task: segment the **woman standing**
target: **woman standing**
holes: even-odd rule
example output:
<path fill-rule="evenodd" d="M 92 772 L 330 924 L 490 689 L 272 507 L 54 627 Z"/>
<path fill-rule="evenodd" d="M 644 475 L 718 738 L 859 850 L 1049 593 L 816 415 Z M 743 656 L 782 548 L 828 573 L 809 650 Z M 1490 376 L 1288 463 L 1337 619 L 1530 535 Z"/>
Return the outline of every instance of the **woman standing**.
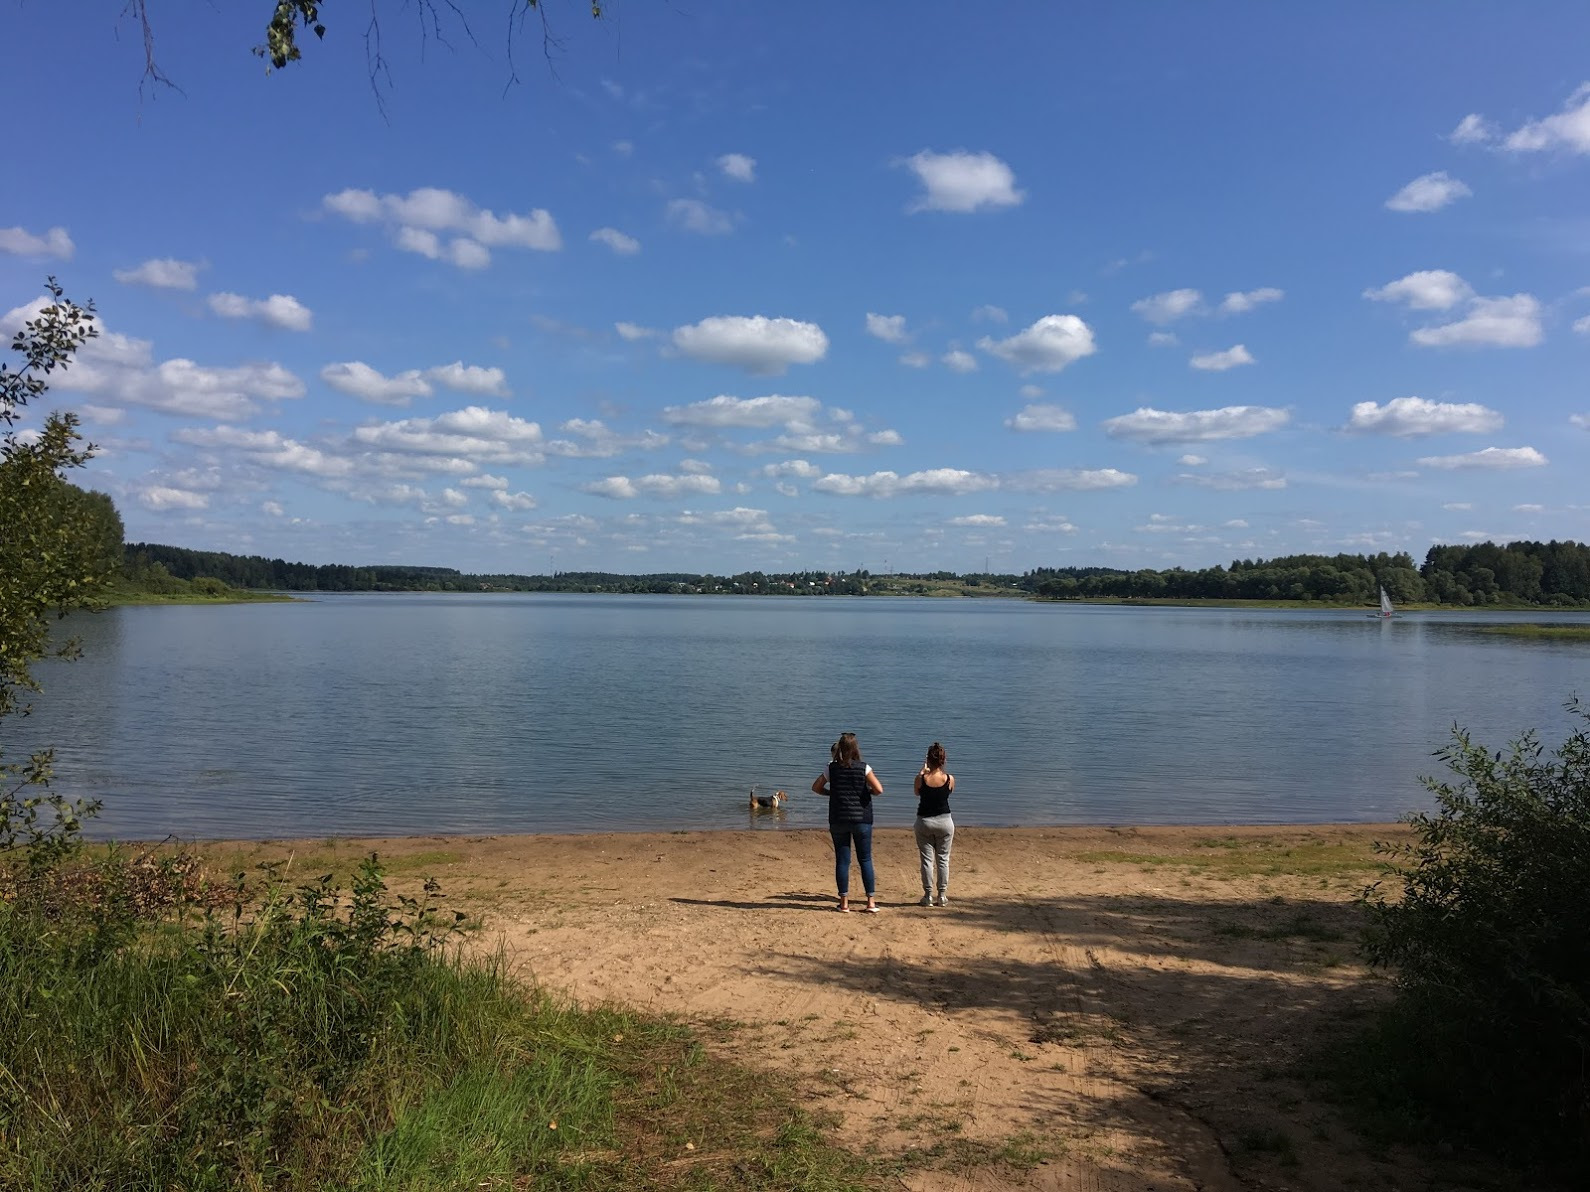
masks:
<path fill-rule="evenodd" d="M 883 792 L 882 784 L 870 767 L 863 761 L 855 733 L 843 733 L 835 744 L 831 763 L 812 785 L 813 792 L 829 798 L 829 828 L 835 853 L 835 872 L 839 912 L 848 912 L 849 873 L 853 846 L 859 863 L 867 899 L 865 913 L 877 913 L 872 846 L 873 815 L 872 796 Z"/>
<path fill-rule="evenodd" d="M 925 762 L 915 779 L 915 792 L 919 799 L 914 829 L 920 857 L 920 873 L 923 893 L 919 906 L 948 906 L 949 865 L 954 833 L 954 826 L 948 801 L 954 789 L 955 778 L 945 771 L 946 753 L 942 745 L 935 741 L 928 749 Z M 935 900 L 933 884 L 936 871 L 937 895 Z"/>

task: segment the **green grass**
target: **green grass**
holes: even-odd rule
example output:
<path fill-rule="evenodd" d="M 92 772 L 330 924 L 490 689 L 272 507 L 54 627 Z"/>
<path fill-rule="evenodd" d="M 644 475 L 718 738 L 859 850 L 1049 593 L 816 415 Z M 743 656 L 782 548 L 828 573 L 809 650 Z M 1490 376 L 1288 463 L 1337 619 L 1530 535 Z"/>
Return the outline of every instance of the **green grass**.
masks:
<path fill-rule="evenodd" d="M 1379 864 L 1368 841 L 1359 844 L 1298 842 L 1264 838 L 1232 838 L 1209 838 L 1195 842 L 1188 851 L 1176 853 L 1152 853 L 1123 850 L 1100 850 L 1077 853 L 1078 861 L 1096 864 L 1121 863 L 1152 867 L 1180 867 L 1205 876 L 1222 877 L 1282 876 L 1345 877 L 1375 870 Z"/>
<path fill-rule="evenodd" d="M 1481 627 L 1478 631 L 1486 634 L 1534 639 L 1566 640 L 1590 642 L 1590 625 L 1505 624 Z"/>
<path fill-rule="evenodd" d="M 144 591 L 122 586 L 111 586 L 98 593 L 96 599 L 102 604 L 112 607 L 177 604 L 182 605 L 212 605 L 246 603 L 293 602 L 296 598 L 288 595 L 244 589 L 228 589 L 224 594 L 212 595 L 192 591 L 162 592 Z"/>
<path fill-rule="evenodd" d="M 97 886 L 93 903 L 73 903 L 54 885 L 50 903 L 0 902 L 0 1187 L 24 1189 L 331 1189 L 353 1192 L 447 1188 L 787 1188 L 829 1192 L 879 1186 L 880 1170 L 831 1143 L 831 1123 L 806 1113 L 789 1081 L 714 1060 L 691 1033 L 665 1020 L 612 1009 L 580 1010 L 511 981 L 500 959 L 469 960 L 455 948 L 455 922 L 438 910 L 433 887 L 421 899 L 392 896 L 372 858 L 345 892 L 328 879 L 291 887 L 270 873 L 220 910 L 168 909 L 163 919 L 133 913 L 113 875 Z"/>

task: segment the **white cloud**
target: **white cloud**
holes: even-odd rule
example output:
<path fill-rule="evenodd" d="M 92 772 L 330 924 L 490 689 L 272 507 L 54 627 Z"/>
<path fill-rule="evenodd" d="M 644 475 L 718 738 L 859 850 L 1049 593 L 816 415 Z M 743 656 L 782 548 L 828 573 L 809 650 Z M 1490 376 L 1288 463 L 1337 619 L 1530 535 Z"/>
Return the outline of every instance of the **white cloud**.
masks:
<path fill-rule="evenodd" d="M 1457 144 L 1485 143 L 1494 139 L 1498 133 L 1491 124 L 1478 114 L 1469 114 L 1462 119 L 1447 139 Z"/>
<path fill-rule="evenodd" d="M 822 474 L 822 468 L 803 459 L 794 459 L 775 464 L 764 465 L 761 470 L 763 475 L 770 478 L 782 478 L 815 479 Z"/>
<path fill-rule="evenodd" d="M 174 510 L 197 510 L 209 508 L 209 494 L 168 486 L 152 484 L 138 489 L 136 495 L 140 504 L 149 509 L 158 512 Z"/>
<path fill-rule="evenodd" d="M 25 256 L 49 256 L 64 260 L 71 259 L 75 251 L 75 246 L 66 229 L 58 226 L 49 228 L 42 236 L 35 236 L 19 226 L 0 228 L 0 252 Z"/>
<path fill-rule="evenodd" d="M 1051 517 L 1037 517 L 1027 523 L 1022 527 L 1026 532 L 1035 533 L 1055 532 L 1069 534 L 1077 532 L 1078 527 L 1063 516 L 1053 516 Z"/>
<path fill-rule="evenodd" d="M 542 434 L 538 424 L 481 406 L 471 406 L 430 418 L 413 418 L 358 427 L 352 433 L 353 441 L 365 447 L 382 451 L 445 456 L 502 463 L 533 462 L 539 459 Z"/>
<path fill-rule="evenodd" d="M 1585 83 L 1572 93 L 1561 111 L 1545 118 L 1527 123 L 1507 136 L 1501 143 L 1504 149 L 1517 152 L 1533 152 L 1556 150 L 1579 155 L 1590 154 L 1590 83 Z"/>
<path fill-rule="evenodd" d="M 952 371 L 963 374 L 976 371 L 978 367 L 976 359 L 969 353 L 959 349 L 954 349 L 944 354 L 941 358 L 941 362 Z"/>
<path fill-rule="evenodd" d="M 1429 347 L 1462 346 L 1533 347 L 1543 340 L 1540 318 L 1540 304 L 1532 295 L 1521 293 L 1510 297 L 1476 298 L 1471 301 L 1467 317 L 1453 323 L 1417 329 L 1409 335 L 1412 343 Z"/>
<path fill-rule="evenodd" d="M 621 321 L 614 323 L 615 329 L 622 340 L 631 342 L 659 337 L 662 333 L 655 329 L 632 323 Z"/>
<path fill-rule="evenodd" d="M 886 429 L 881 431 L 871 432 L 866 435 L 866 440 L 869 445 L 878 446 L 901 446 L 904 441 L 899 432 L 891 429 Z"/>
<path fill-rule="evenodd" d="M 338 391 L 378 404 L 406 406 L 416 397 L 427 397 L 433 393 L 433 383 L 461 392 L 485 396 L 506 397 L 510 395 L 503 369 L 466 365 L 459 361 L 423 370 L 407 370 L 389 377 L 360 361 L 327 364 L 320 372 L 321 379 Z"/>
<path fill-rule="evenodd" d="M 1133 303 L 1131 309 L 1147 321 L 1161 325 L 1169 323 L 1190 315 L 1205 313 L 1205 308 L 1200 290 L 1184 288 L 1156 294 Z"/>
<path fill-rule="evenodd" d="M 1178 458 L 1177 463 L 1182 466 L 1187 467 L 1195 467 L 1204 465 L 1208 462 L 1207 458 L 1194 454 L 1183 454 Z"/>
<path fill-rule="evenodd" d="M 1223 351 L 1194 355 L 1189 362 L 1190 367 L 1204 371 L 1225 371 L 1239 366 L 1255 364 L 1255 360 L 1243 344 L 1237 344 L 1231 348 Z"/>
<path fill-rule="evenodd" d="M 1005 361 L 1026 375 L 1035 372 L 1058 372 L 1076 360 L 1092 355 L 1096 350 L 1092 329 L 1079 316 L 1067 315 L 1045 315 L 1023 331 L 1000 341 L 985 336 L 976 344 L 980 349 Z"/>
<path fill-rule="evenodd" d="M 558 429 L 576 440 L 557 440 L 546 442 L 545 449 L 548 454 L 569 458 L 606 458 L 631 450 L 656 450 L 668 445 L 668 437 L 649 430 L 633 436 L 619 435 L 599 420 L 571 419 L 561 424 Z"/>
<path fill-rule="evenodd" d="M 619 140 L 612 143 L 611 148 L 614 153 L 622 157 L 631 157 L 634 151 L 634 146 L 632 142 L 628 140 Z"/>
<path fill-rule="evenodd" d="M 676 226 L 688 231 L 703 235 L 723 235 L 732 232 L 735 222 L 729 214 L 695 198 L 678 198 L 667 203 L 666 213 L 668 220 Z"/>
<path fill-rule="evenodd" d="M 1285 475 L 1271 468 L 1256 467 L 1247 469 L 1215 473 L 1189 473 L 1176 475 L 1175 482 L 1218 491 L 1277 490 L 1287 488 Z"/>
<path fill-rule="evenodd" d="M 742 428 L 765 429 L 776 427 L 807 427 L 821 410 L 821 403 L 813 397 L 774 395 L 745 399 L 728 395 L 719 396 L 683 406 L 665 407 L 661 416 L 664 421 L 674 425 L 719 428 Z"/>
<path fill-rule="evenodd" d="M 932 359 L 930 355 L 924 352 L 914 351 L 902 354 L 899 358 L 899 362 L 904 366 L 918 369 L 925 368 L 931 365 Z"/>
<path fill-rule="evenodd" d="M 1247 313 L 1258 306 L 1279 301 L 1284 298 L 1284 291 L 1274 287 L 1263 287 L 1243 292 L 1231 292 L 1225 295 L 1218 308 L 1218 312 L 1223 315 L 1231 315 Z"/>
<path fill-rule="evenodd" d="M 690 474 L 707 474 L 713 471 L 713 465 L 708 461 L 686 458 L 680 460 L 677 466 L 680 472 Z"/>
<path fill-rule="evenodd" d="M 1578 428 L 1590 430 L 1590 414 L 1574 414 L 1569 416 L 1569 420 L 1570 424 Z"/>
<path fill-rule="evenodd" d="M 492 260 L 489 251 L 478 242 L 467 237 L 456 237 L 444 244 L 435 233 L 423 229 L 404 227 L 398 230 L 393 242 L 401 250 L 417 254 L 433 260 L 445 260 L 462 269 L 476 270 L 486 268 Z"/>
<path fill-rule="evenodd" d="M 424 374 L 426 379 L 458 392 L 477 395 L 505 398 L 511 395 L 506 383 L 505 373 L 501 368 L 467 365 L 460 360 L 449 364 L 428 368 Z"/>
<path fill-rule="evenodd" d="M 883 471 L 864 476 L 853 476 L 835 473 L 826 474 L 811 484 L 812 490 L 841 496 L 868 496 L 878 498 L 925 494 L 952 496 L 990 490 L 998 487 L 998 477 L 952 468 L 937 468 L 901 476 L 892 471 Z"/>
<path fill-rule="evenodd" d="M 1422 213 L 1436 211 L 1456 200 L 1473 194 L 1470 188 L 1460 180 L 1450 177 L 1444 170 L 1423 175 L 1408 183 L 1395 194 L 1386 200 L 1385 205 L 1389 210 L 1406 213 Z"/>
<path fill-rule="evenodd" d="M 51 382 L 55 388 L 90 394 L 112 404 L 137 406 L 170 414 L 227 420 L 245 418 L 259 411 L 259 402 L 302 398 L 305 390 L 302 380 L 278 363 L 254 363 L 233 367 L 206 367 L 181 357 L 154 364 L 151 342 L 103 330 L 100 336 L 85 344 L 72 368 L 61 373 Z M 22 308 L 30 318 L 33 311 Z"/>
<path fill-rule="evenodd" d="M 1579 334 L 1590 335 L 1590 316 L 1585 316 L 1576 320 L 1572 325 L 1572 330 Z"/>
<path fill-rule="evenodd" d="M 983 514 L 956 517 L 950 519 L 944 524 L 954 527 L 983 528 L 994 528 L 1006 526 L 1006 520 L 1003 516 Z"/>
<path fill-rule="evenodd" d="M 265 467 L 328 479 L 341 479 L 353 475 L 357 469 L 355 460 L 286 438 L 275 431 L 251 431 L 222 424 L 209 429 L 183 428 L 174 431 L 171 436 L 174 441 L 205 448 L 232 448 L 246 453 L 253 462 Z"/>
<path fill-rule="evenodd" d="M 307 332 L 312 328 L 312 311 L 291 295 L 273 294 L 264 299 L 256 300 L 232 293 L 223 292 L 210 295 L 208 301 L 209 308 L 220 317 L 235 319 L 252 319 L 284 330 Z"/>
<path fill-rule="evenodd" d="M 640 244 L 638 240 L 612 227 L 603 227 L 591 232 L 589 239 L 594 242 L 605 244 L 615 253 L 621 255 L 631 255 L 640 252 Z"/>
<path fill-rule="evenodd" d="M 1503 418 L 1498 412 L 1476 403 L 1441 403 L 1417 397 L 1404 397 L 1391 400 L 1382 406 L 1372 401 L 1354 403 L 1346 431 L 1385 434 L 1400 437 L 1411 437 L 1443 433 L 1488 433 L 1502 428 Z"/>
<path fill-rule="evenodd" d="M 756 160 L 746 155 L 737 153 L 729 153 L 720 156 L 716 163 L 724 176 L 741 182 L 750 183 L 755 181 Z"/>
<path fill-rule="evenodd" d="M 1474 507 L 1472 503 L 1468 502 L 1451 502 L 1442 504 L 1442 510 L 1453 511 L 1471 511 Z"/>
<path fill-rule="evenodd" d="M 1031 383 L 1025 383 L 1018 388 L 1018 394 L 1022 397 L 1032 401 L 1044 396 L 1045 392 L 1044 387 Z"/>
<path fill-rule="evenodd" d="M 1058 432 L 1074 430 L 1076 426 L 1076 419 L 1070 412 L 1059 406 L 1048 404 L 1029 404 L 1017 414 L 1005 422 L 1006 427 L 1019 431 L 1051 431 Z"/>
<path fill-rule="evenodd" d="M 972 321 L 1002 324 L 1008 323 L 1009 315 L 1004 309 L 996 305 L 986 304 L 974 308 L 971 314 Z"/>
<path fill-rule="evenodd" d="M 262 501 L 259 507 L 261 512 L 269 516 L 279 518 L 285 516 L 285 508 L 281 503 L 272 500 Z"/>
<path fill-rule="evenodd" d="M 476 476 L 467 477 L 460 482 L 463 487 L 472 488 L 480 488 L 490 490 L 506 490 L 509 486 L 508 480 L 504 477 L 496 476 L 489 473 L 483 473 Z"/>
<path fill-rule="evenodd" d="M 1178 346 L 1180 342 L 1178 337 L 1174 332 L 1160 331 L 1154 331 L 1149 334 L 1147 341 L 1151 347 L 1167 347 Z"/>
<path fill-rule="evenodd" d="M 353 361 L 328 364 L 321 369 L 320 376 L 325 383 L 338 391 L 373 403 L 406 407 L 415 397 L 430 396 L 433 390 L 418 370 L 410 370 L 388 377 L 363 362 Z"/>
<path fill-rule="evenodd" d="M 357 222 L 385 221 L 397 225 L 442 232 L 457 231 L 489 247 L 519 247 L 544 251 L 561 249 L 561 238 L 549 213 L 539 208 L 525 215 L 509 214 L 499 217 L 493 211 L 481 209 L 465 197 L 440 188 L 419 188 L 404 196 L 390 194 L 377 196 L 371 191 L 349 190 L 325 197 L 325 208 Z"/>
<path fill-rule="evenodd" d="M 1135 485 L 1138 479 L 1136 475 L 1112 468 L 1097 469 L 1037 469 L 1012 475 L 1005 479 L 1005 487 L 1020 491 L 1043 492 L 1070 491 L 1098 491 Z"/>
<path fill-rule="evenodd" d="M 554 252 L 562 247 L 562 239 L 551 214 L 540 208 L 521 215 L 511 213 L 500 216 L 451 191 L 437 188 L 419 188 L 404 196 L 352 189 L 324 196 L 324 209 L 359 223 L 380 223 L 393 233 L 400 248 L 436 259 L 446 259 L 463 268 L 481 268 L 490 261 L 489 248 L 515 248 Z M 458 234 L 444 249 L 436 233 Z"/>
<path fill-rule="evenodd" d="M 113 276 L 119 283 L 141 285 L 150 287 L 191 291 L 197 289 L 197 274 L 203 266 L 196 262 L 189 262 L 171 258 L 148 259 L 133 269 L 113 269 Z"/>
<path fill-rule="evenodd" d="M 522 512 L 537 508 L 537 503 L 534 497 L 524 491 L 509 493 L 502 489 L 498 489 L 491 492 L 490 499 L 494 504 L 504 509 L 514 512 Z"/>
<path fill-rule="evenodd" d="M 925 150 L 901 161 L 917 176 L 924 192 L 905 209 L 912 213 L 931 210 L 962 213 L 1019 205 L 1025 197 L 1025 192 L 1016 189 L 1013 170 L 1004 162 L 989 152 L 974 153 L 959 151 L 941 154 Z"/>
<path fill-rule="evenodd" d="M 692 495 L 712 495 L 721 491 L 721 485 L 717 477 L 695 474 L 677 475 L 653 474 L 632 479 L 626 476 L 612 476 L 585 486 L 582 491 L 595 495 L 618 499 L 632 499 L 643 494 L 663 498 L 675 498 Z"/>
<path fill-rule="evenodd" d="M 1447 270 L 1426 270 L 1412 273 L 1379 288 L 1364 291 L 1364 297 L 1378 301 L 1405 302 L 1412 310 L 1447 310 L 1472 297 L 1472 288 L 1461 277 Z"/>
<path fill-rule="evenodd" d="M 1543 505 L 1534 503 L 1524 503 L 1515 505 L 1511 508 L 1513 512 L 1522 513 L 1539 513 L 1543 512 L 1545 507 Z"/>
<path fill-rule="evenodd" d="M 789 365 L 813 363 L 824 358 L 828 348 L 827 336 L 818 325 L 781 317 L 713 316 L 694 324 L 675 328 L 672 338 L 675 348 L 694 359 L 739 367 L 755 375 L 774 375 L 783 373 Z"/>
<path fill-rule="evenodd" d="M 1142 407 L 1132 413 L 1106 420 L 1102 425 L 1108 435 L 1149 444 L 1210 441 L 1251 437 L 1279 429 L 1288 423 L 1291 414 L 1285 409 L 1256 406 L 1234 406 L 1215 409 L 1181 413 L 1162 411 L 1149 407 Z"/>
<path fill-rule="evenodd" d="M 1417 461 L 1420 466 L 1450 470 L 1498 470 L 1544 466 L 1549 462 L 1545 456 L 1533 448 L 1527 447 L 1505 448 L 1490 447 L 1483 450 L 1465 454 L 1423 457 Z"/>
<path fill-rule="evenodd" d="M 910 337 L 905 328 L 905 315 L 883 315 L 867 312 L 865 319 L 866 333 L 884 342 L 897 345 L 908 342 Z"/>

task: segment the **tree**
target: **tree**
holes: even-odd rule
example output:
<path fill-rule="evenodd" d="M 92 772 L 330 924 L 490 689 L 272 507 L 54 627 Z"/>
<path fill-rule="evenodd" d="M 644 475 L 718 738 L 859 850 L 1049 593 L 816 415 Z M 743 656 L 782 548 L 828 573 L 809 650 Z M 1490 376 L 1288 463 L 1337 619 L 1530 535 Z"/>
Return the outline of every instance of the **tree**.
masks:
<path fill-rule="evenodd" d="M 270 70 L 281 69 L 302 59 L 300 34 L 312 33 L 317 41 L 324 38 L 328 29 L 321 16 L 332 0 L 260 0 L 270 11 L 263 42 L 252 47 L 253 55 L 268 61 Z M 459 0 L 405 0 L 404 5 L 417 18 L 421 39 L 432 38 L 447 45 L 448 25 L 456 26 L 468 41 L 476 40 Z M 513 62 L 515 37 L 527 15 L 533 14 L 539 19 L 543 52 L 549 59 L 557 45 L 543 0 L 503 0 L 507 7 L 507 45 L 510 85 L 518 81 Z M 379 106 L 382 99 L 382 81 L 389 75 L 383 53 L 381 15 L 377 0 L 369 0 L 363 33 L 370 81 Z M 145 53 L 145 81 L 174 86 L 156 62 L 154 20 L 150 11 L 153 0 L 127 0 L 123 12 L 139 21 Z M 600 20 L 605 16 L 603 0 L 588 0 L 592 18 Z"/>
<path fill-rule="evenodd" d="M 1590 1164 L 1590 935 L 1585 929 L 1590 896 L 1590 710 L 1571 699 L 1567 707 L 1577 727 L 1549 754 L 1534 732 L 1525 733 L 1504 750 L 1492 752 L 1455 727 L 1452 742 L 1438 754 L 1454 776 L 1444 781 L 1426 778 L 1437 808 L 1411 816 L 1412 840 L 1380 846 L 1387 859 L 1386 874 L 1366 895 L 1372 923 L 1367 952 L 1372 963 L 1391 969 L 1397 997 L 1386 1026 L 1396 1081 L 1429 1107 L 1443 1124 L 1526 1154 L 1554 1153 L 1582 1166 Z"/>
<path fill-rule="evenodd" d="M 0 366 L 0 530 L 0 719 L 30 712 L 26 697 L 39 689 L 31 667 L 44 656 L 74 657 L 76 642 L 50 642 L 50 622 L 73 608 L 89 606 L 97 589 L 119 569 L 121 524 L 108 498 L 79 490 L 64 480 L 65 471 L 84 465 L 95 449 L 82 441 L 75 414 L 51 413 L 37 432 L 19 432 L 14 429 L 26 406 L 44 396 L 51 372 L 68 367 L 79 349 L 98 333 L 92 303 L 82 307 L 68 300 L 53 277 L 46 284 L 52 300 L 16 334 L 11 347 L 24 359 L 21 367 Z M 0 748 L 0 854 L 24 846 L 32 860 L 45 860 L 75 837 L 81 818 L 97 809 L 97 804 L 74 803 L 47 792 L 54 751 L 37 752 L 24 761 L 8 761 Z"/>

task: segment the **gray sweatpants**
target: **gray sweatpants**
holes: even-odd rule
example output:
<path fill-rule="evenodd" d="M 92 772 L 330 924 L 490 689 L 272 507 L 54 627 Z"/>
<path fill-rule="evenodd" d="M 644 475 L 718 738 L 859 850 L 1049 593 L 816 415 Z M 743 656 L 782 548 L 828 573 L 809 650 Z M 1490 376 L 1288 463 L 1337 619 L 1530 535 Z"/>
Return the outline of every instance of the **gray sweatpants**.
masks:
<path fill-rule="evenodd" d="M 939 816 L 915 818 L 914 827 L 915 838 L 919 849 L 921 883 L 925 893 L 932 894 L 934 890 L 934 878 L 936 870 L 938 892 L 943 895 L 948 889 L 950 859 L 955 829 L 952 816 L 947 813 Z"/>

